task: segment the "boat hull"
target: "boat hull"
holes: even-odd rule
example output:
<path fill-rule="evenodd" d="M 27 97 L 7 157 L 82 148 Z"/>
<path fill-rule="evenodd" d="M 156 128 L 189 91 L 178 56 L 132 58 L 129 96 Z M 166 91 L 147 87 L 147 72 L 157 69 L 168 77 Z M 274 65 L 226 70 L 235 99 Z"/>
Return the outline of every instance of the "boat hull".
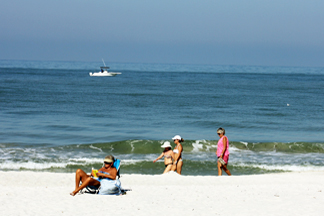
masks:
<path fill-rule="evenodd" d="M 92 76 L 101 76 L 99 77 L 106 76 L 115 76 L 119 74 L 120 74 L 122 73 L 108 72 L 101 72 L 91 73 L 90 71 L 89 75 Z"/>

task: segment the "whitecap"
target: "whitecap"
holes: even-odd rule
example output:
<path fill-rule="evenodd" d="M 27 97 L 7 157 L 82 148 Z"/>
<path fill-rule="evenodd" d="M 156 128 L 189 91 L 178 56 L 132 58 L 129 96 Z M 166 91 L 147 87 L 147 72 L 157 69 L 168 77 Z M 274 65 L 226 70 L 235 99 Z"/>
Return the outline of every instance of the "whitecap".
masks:
<path fill-rule="evenodd" d="M 96 150 L 100 150 L 98 151 L 103 152 L 101 148 L 96 147 L 92 145 L 91 145 L 88 147 Z"/>

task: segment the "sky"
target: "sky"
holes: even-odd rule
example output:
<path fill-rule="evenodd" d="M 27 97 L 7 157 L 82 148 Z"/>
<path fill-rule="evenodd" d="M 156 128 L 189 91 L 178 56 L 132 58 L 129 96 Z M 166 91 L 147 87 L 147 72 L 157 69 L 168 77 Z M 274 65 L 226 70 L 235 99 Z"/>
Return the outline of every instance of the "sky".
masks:
<path fill-rule="evenodd" d="M 17 60 L 89 61 L 99 61 L 103 58 L 107 62 L 207 64 L 228 65 L 300 66 L 324 67 L 324 0 L 318 0 L 221 0 L 154 0 L 46 0 L 0 0 L 0 59 Z"/>

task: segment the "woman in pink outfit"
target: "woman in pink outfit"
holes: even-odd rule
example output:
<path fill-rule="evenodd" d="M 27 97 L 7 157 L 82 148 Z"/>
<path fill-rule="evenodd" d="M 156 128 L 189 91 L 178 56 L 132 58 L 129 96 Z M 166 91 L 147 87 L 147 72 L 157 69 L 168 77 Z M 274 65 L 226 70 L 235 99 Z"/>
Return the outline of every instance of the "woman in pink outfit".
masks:
<path fill-rule="evenodd" d="M 225 129 L 221 128 L 218 128 L 217 133 L 220 138 L 217 145 L 217 149 L 216 154 L 218 158 L 217 162 L 218 168 L 218 175 L 221 176 L 222 174 L 222 169 L 230 176 L 231 174 L 227 167 L 229 156 L 229 143 L 228 139 L 225 135 Z"/>

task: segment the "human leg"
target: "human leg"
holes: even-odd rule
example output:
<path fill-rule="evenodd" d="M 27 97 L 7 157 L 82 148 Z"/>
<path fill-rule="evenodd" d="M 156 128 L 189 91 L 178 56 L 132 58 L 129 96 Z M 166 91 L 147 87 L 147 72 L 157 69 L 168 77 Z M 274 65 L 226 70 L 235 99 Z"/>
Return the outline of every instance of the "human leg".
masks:
<path fill-rule="evenodd" d="M 229 170 L 227 168 L 227 164 L 226 164 L 222 166 L 222 168 L 227 174 L 227 175 L 231 176 L 231 174 Z"/>
<path fill-rule="evenodd" d="M 86 178 L 90 177 L 90 176 L 86 174 L 83 170 L 79 169 L 76 170 L 75 181 L 75 189 L 77 189 L 79 187 L 80 183 L 80 182 L 84 182 Z"/>
<path fill-rule="evenodd" d="M 183 164 L 182 160 L 180 159 L 177 164 L 177 173 L 181 175 L 182 168 Z"/>
<path fill-rule="evenodd" d="M 229 155 L 225 155 L 224 158 L 223 158 L 226 163 L 225 165 L 222 165 L 222 169 L 230 176 L 231 174 L 229 170 L 228 171 L 227 166 L 229 159 Z"/>
<path fill-rule="evenodd" d="M 217 162 L 218 172 L 218 176 L 221 176 L 222 174 L 222 167 L 221 169 L 222 165 L 218 160 Z"/>
<path fill-rule="evenodd" d="M 100 182 L 92 178 L 83 171 L 84 170 L 78 169 L 76 172 L 76 177 L 75 179 L 76 183 L 76 187 L 74 191 L 69 194 L 73 196 L 77 193 L 84 188 L 89 185 L 100 185 Z M 80 182 L 82 182 L 81 186 L 80 183 Z"/>
<path fill-rule="evenodd" d="M 82 184 L 72 192 L 71 191 L 70 195 L 74 196 L 81 190 L 87 186 L 91 185 L 98 186 L 100 185 L 100 182 L 90 177 L 86 178 L 83 182 L 82 180 Z"/>
<path fill-rule="evenodd" d="M 172 163 L 167 165 L 166 165 L 165 169 L 163 173 L 164 174 L 170 171 L 171 171 L 172 167 L 173 167 Z"/>

